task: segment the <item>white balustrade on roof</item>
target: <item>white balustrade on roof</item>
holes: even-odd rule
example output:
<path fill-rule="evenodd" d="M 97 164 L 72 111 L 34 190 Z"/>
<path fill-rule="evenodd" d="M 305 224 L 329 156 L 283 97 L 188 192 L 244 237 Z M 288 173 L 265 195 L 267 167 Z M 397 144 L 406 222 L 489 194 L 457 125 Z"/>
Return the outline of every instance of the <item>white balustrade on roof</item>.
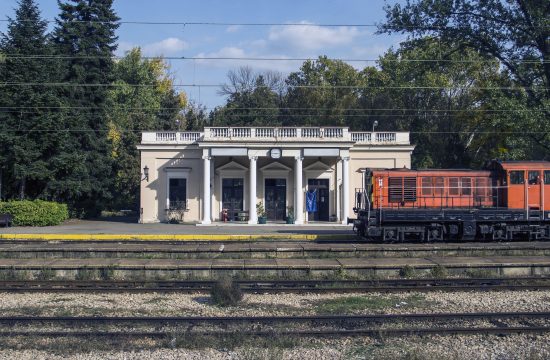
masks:
<path fill-rule="evenodd" d="M 204 132 L 192 131 L 177 132 L 163 131 L 142 133 L 142 144 L 191 144 L 199 142 L 232 141 L 255 141 L 260 142 L 279 141 L 298 142 L 302 141 L 309 142 L 320 142 L 324 141 L 339 142 L 353 142 L 357 144 L 374 145 L 410 145 L 409 132 L 349 132 L 347 127 L 205 127 Z"/>

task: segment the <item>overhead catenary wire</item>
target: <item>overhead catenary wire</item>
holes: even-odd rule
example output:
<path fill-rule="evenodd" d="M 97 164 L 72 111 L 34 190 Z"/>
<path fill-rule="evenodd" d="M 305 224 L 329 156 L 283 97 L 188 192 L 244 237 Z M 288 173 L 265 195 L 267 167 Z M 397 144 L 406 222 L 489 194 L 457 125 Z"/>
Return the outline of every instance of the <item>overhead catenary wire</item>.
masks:
<path fill-rule="evenodd" d="M 99 24 L 110 24 L 149 25 L 165 25 L 188 26 L 231 26 L 254 27 L 280 26 L 295 27 L 351 27 L 367 28 L 369 27 L 378 28 L 383 24 L 367 23 L 326 23 L 288 22 L 284 23 L 276 22 L 247 22 L 249 23 L 202 21 L 158 21 L 140 20 L 112 21 L 90 20 L 84 20 L 72 19 L 65 22 L 74 23 Z M 420 29 L 429 30 L 440 30 L 452 28 L 458 28 L 458 26 L 437 26 L 433 25 L 427 26 L 409 26 L 403 25 L 402 28 Z M 550 25 L 525 25 L 526 28 L 543 29 L 550 28 Z M 44 19 L 43 21 L 47 23 L 58 23 L 57 19 Z M 10 22 L 10 19 L 0 19 L 0 22 Z M 20 20 L 22 22 L 33 20 Z"/>
<path fill-rule="evenodd" d="M 483 109 L 479 108 L 465 109 L 432 109 L 410 108 L 344 108 L 340 109 L 321 107 L 237 107 L 233 108 L 223 108 L 224 111 L 259 110 L 308 111 L 312 110 L 323 111 L 331 111 L 335 110 L 348 112 L 371 111 L 404 111 L 427 112 L 479 112 L 490 113 L 540 112 L 549 111 L 550 108 L 542 108 L 538 109 L 534 108 L 526 109 Z M 0 113 L 3 112 L 15 112 L 19 113 L 23 110 L 33 109 L 36 111 L 27 113 L 33 113 L 39 110 L 102 110 L 106 107 L 90 106 L 0 106 Z M 133 107 L 116 106 L 108 108 L 111 110 L 149 110 L 153 111 L 174 110 L 181 110 L 181 107 Z M 202 107 L 197 110 L 213 110 L 220 109 L 220 107 Z M 8 111 L 1 111 L 2 110 L 10 110 Z"/>
<path fill-rule="evenodd" d="M 541 135 L 541 131 L 501 131 L 497 130 L 493 131 L 461 130 L 463 131 L 406 131 L 407 133 L 414 134 L 465 134 L 469 135 L 474 134 L 536 134 Z M 109 128 L 95 129 L 0 129 L 0 133 L 6 132 L 17 132 L 26 133 L 37 132 L 60 133 L 100 132 L 105 133 L 109 131 Z M 122 133 L 145 132 L 155 132 L 159 133 L 168 132 L 202 132 L 199 130 L 187 130 L 183 129 L 179 130 L 162 130 L 140 129 L 117 129 L 115 130 Z M 376 131 L 373 133 L 394 133 L 400 131 L 384 130 Z M 221 125 L 217 126 L 205 125 L 207 127 L 220 127 L 222 128 L 237 127 L 241 126 L 227 126 Z M 349 130 L 352 132 L 359 132 L 372 133 L 371 131 L 365 130 Z M 265 128 L 270 126 L 258 126 L 258 128 Z M 271 126 L 271 128 L 283 127 L 285 126 Z M 307 124 L 301 127 L 308 127 Z"/>
<path fill-rule="evenodd" d="M 238 118 L 245 117 L 282 117 L 280 118 L 289 117 L 309 117 L 332 118 L 385 118 L 383 117 L 392 118 L 403 118 L 425 116 L 422 114 L 346 114 L 342 112 L 336 113 L 301 113 L 297 114 L 279 113 L 269 114 L 257 113 L 258 114 L 245 113 L 237 114 L 227 113 L 225 111 L 219 116 L 224 117 Z M 0 114 L 13 113 L 19 115 L 25 114 L 26 115 L 41 115 L 44 113 L 28 112 L 17 112 L 19 111 L 8 112 L 0 111 Z M 125 112 L 125 115 L 143 115 L 143 112 L 137 112 Z M 442 118 L 447 118 L 450 114 L 445 114 L 430 115 L 435 116 Z M 171 114 L 171 112 L 156 112 L 155 115 L 162 115 Z M 486 115 L 496 116 L 500 113 L 490 113 Z M 257 109 L 249 109 L 253 111 Z"/>
<path fill-rule="evenodd" d="M 530 87 L 513 87 L 509 86 L 505 87 L 493 86 L 487 87 L 449 86 L 382 86 L 360 85 L 289 85 L 288 88 L 301 88 L 324 89 L 389 89 L 396 90 L 400 89 L 405 90 L 409 89 L 412 90 L 504 90 L 523 91 L 527 89 L 532 90 L 550 90 L 550 88 L 534 86 Z M 101 83 L 60 83 L 56 82 L 34 83 L 30 82 L 20 83 L 15 83 L 5 82 L 0 84 L 0 87 L 7 86 L 35 86 L 58 87 L 158 87 L 160 84 L 140 84 L 112 83 L 107 84 Z M 175 87 L 217 88 L 225 86 L 225 84 L 183 84 L 177 83 L 170 86 Z"/>
<path fill-rule="evenodd" d="M 152 60 L 161 59 L 166 60 L 197 61 L 291 61 L 316 61 L 320 58 L 306 57 L 299 57 L 295 58 L 287 57 L 206 57 L 194 56 L 190 57 L 182 56 L 161 56 L 139 56 L 144 60 Z M 393 59 L 389 58 L 368 59 L 356 58 L 327 58 L 331 60 L 347 62 L 387 62 L 438 63 L 470 63 L 474 64 L 483 63 L 499 63 L 497 59 L 476 60 L 472 59 L 453 59 L 437 58 L 417 59 L 397 58 Z M 125 56 L 115 55 L 111 56 L 93 55 L 40 55 L 2 54 L 3 59 L 45 59 L 68 60 L 110 59 L 120 60 L 125 58 Z M 550 60 L 540 59 L 542 60 L 523 60 L 522 64 L 543 64 L 550 63 Z"/>

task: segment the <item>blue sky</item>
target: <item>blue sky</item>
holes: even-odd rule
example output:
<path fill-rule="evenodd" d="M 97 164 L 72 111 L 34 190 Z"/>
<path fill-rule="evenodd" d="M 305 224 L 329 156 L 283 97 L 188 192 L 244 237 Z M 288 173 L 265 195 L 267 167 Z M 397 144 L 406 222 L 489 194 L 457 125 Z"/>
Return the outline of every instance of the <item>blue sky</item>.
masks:
<path fill-rule="evenodd" d="M 122 24 L 118 31 L 119 41 L 118 56 L 135 46 L 140 46 L 146 56 L 195 57 L 253 57 L 282 59 L 295 58 L 315 58 L 321 55 L 344 59 L 375 59 L 393 45 L 397 45 L 403 36 L 399 35 L 391 36 L 374 34 L 376 28 L 351 26 L 329 27 L 307 26 L 231 26 Z M 383 8 L 386 3 L 392 4 L 396 1 L 372 0 L 200 0 L 115 0 L 114 7 L 121 21 L 254 23 L 358 24 L 372 24 L 381 22 L 385 18 Z M 171 68 L 177 83 L 188 84 L 223 84 L 228 71 L 246 65 L 258 71 L 273 70 L 287 74 L 300 68 L 301 61 L 186 60 L 170 60 Z M 210 87 L 182 88 L 191 100 L 204 104 L 210 109 L 225 102 L 224 98 L 216 93 L 218 89 Z M 57 0 L 36 0 L 45 19 L 54 19 L 58 13 Z M 18 0 L 0 0 L 0 17 L 13 16 Z M 360 68 L 373 63 L 353 62 L 353 66 Z M 5 22 L 1 22 L 0 31 L 5 31 Z"/>

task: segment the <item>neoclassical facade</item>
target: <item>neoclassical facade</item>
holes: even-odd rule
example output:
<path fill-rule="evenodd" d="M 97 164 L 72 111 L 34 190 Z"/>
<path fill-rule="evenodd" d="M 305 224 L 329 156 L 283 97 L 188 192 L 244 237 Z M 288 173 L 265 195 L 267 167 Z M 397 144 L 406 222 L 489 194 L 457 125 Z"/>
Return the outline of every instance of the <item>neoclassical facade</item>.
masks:
<path fill-rule="evenodd" d="M 407 132 L 351 132 L 345 127 L 206 127 L 203 132 L 143 132 L 140 146 L 142 175 L 140 205 L 140 221 L 144 223 L 166 222 L 175 217 L 180 221 L 204 224 L 222 221 L 229 221 L 256 224 L 258 220 L 256 208 L 259 203 L 264 207 L 268 222 L 284 222 L 289 212 L 294 213 L 295 225 L 310 222 L 334 222 L 345 223 L 352 212 L 355 189 L 364 187 L 364 172 L 366 168 L 410 168 L 410 160 L 413 149 Z"/>

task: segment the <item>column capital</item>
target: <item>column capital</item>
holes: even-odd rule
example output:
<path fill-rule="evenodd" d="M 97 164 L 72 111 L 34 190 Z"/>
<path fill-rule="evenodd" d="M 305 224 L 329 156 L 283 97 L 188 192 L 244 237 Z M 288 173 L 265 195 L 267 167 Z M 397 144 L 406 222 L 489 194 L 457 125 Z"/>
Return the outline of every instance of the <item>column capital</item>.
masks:
<path fill-rule="evenodd" d="M 301 161 L 305 158 L 301 155 L 296 155 L 298 156 L 294 156 L 295 161 L 296 160 L 300 160 Z"/>
<path fill-rule="evenodd" d="M 340 160 L 344 161 L 348 161 L 350 160 L 350 156 L 340 156 Z"/>
<path fill-rule="evenodd" d="M 205 155 L 201 157 L 203 158 L 201 159 L 206 160 L 211 160 L 212 157 L 208 155 Z"/>
<path fill-rule="evenodd" d="M 249 161 L 250 160 L 256 161 L 258 158 L 259 157 L 255 155 L 253 156 L 247 156 L 249 157 Z"/>

